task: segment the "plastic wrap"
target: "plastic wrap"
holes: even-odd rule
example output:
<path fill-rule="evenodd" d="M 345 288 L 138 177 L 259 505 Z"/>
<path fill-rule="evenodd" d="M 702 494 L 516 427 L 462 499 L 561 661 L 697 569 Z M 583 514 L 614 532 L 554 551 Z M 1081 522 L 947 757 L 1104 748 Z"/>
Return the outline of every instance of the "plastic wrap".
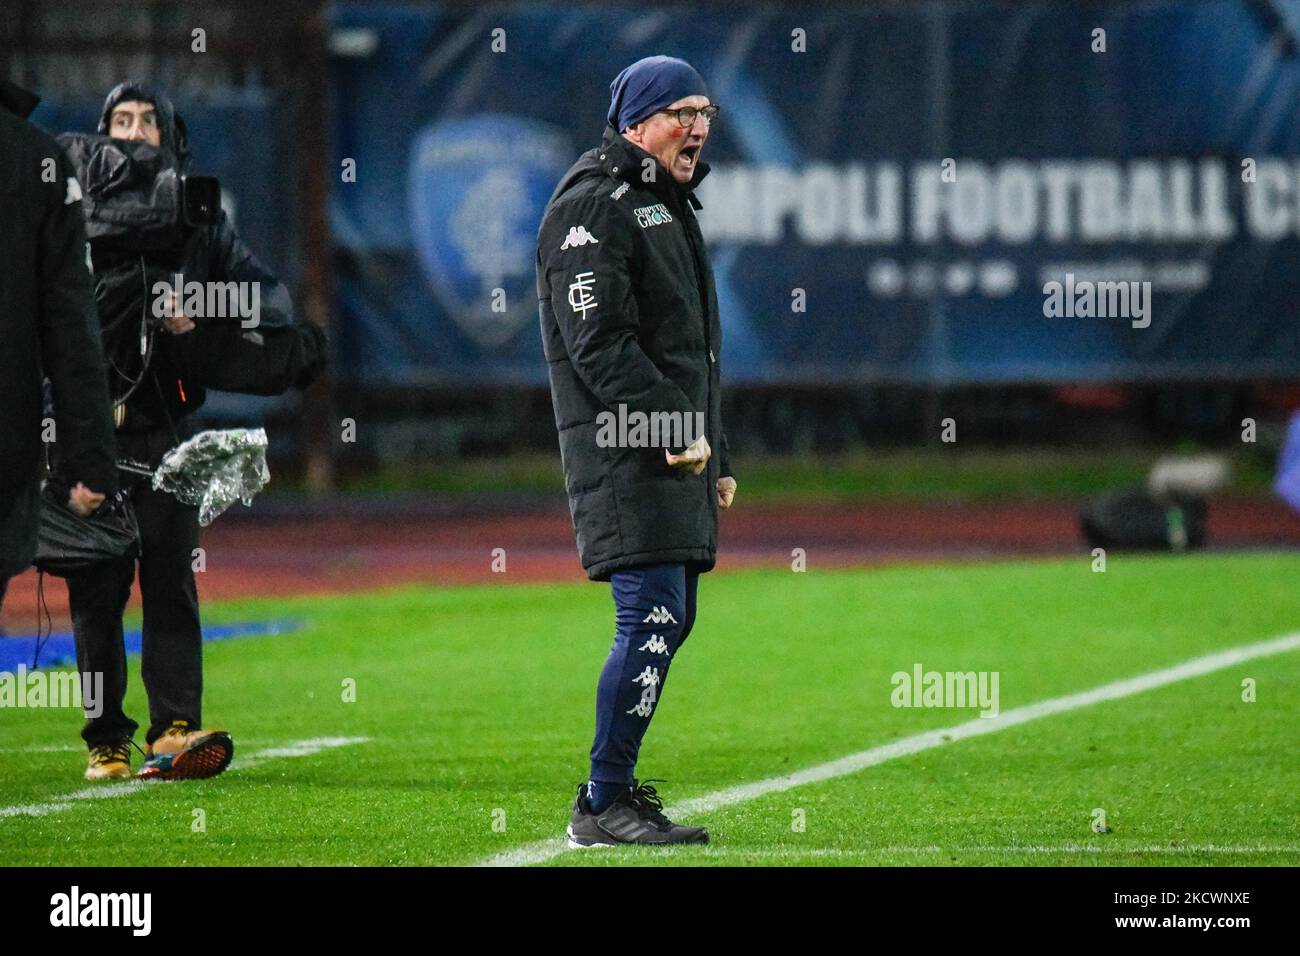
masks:
<path fill-rule="evenodd" d="M 249 507 L 253 498 L 271 479 L 266 461 L 267 437 L 264 429 L 205 430 L 172 449 L 164 456 L 152 479 L 153 488 L 174 494 L 182 503 L 199 507 L 199 524 L 206 527 L 238 499 Z"/>

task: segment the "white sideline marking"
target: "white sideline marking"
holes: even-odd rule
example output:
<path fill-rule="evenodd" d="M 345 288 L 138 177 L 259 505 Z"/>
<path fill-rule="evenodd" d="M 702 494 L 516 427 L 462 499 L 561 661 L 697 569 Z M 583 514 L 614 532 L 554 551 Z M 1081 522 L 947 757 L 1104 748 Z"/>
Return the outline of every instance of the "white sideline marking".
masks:
<path fill-rule="evenodd" d="M 50 753 L 73 752 L 86 752 L 86 744 L 68 744 L 31 745 L 7 747 L 0 747 L 0 753 Z M 247 740 L 241 737 L 240 743 L 244 745 L 255 745 L 268 742 L 260 739 Z"/>
<path fill-rule="evenodd" d="M 327 749 L 368 742 L 369 738 L 361 737 L 322 737 L 296 741 L 284 746 L 268 748 L 254 753 L 245 758 L 238 757 L 233 761 L 230 769 L 243 770 L 252 768 L 273 759 L 282 758 L 290 758 L 313 755 Z"/>
<path fill-rule="evenodd" d="M 1068 854 L 1127 855 L 1208 853 L 1225 854 L 1300 853 L 1300 845 L 1250 846 L 1216 845 L 1190 845 L 1179 847 L 1161 845 L 1129 847 L 1079 844 L 1057 846 L 1022 846 L 1012 845 L 990 846 L 886 846 L 857 849 L 836 848 L 784 849 L 757 849 L 692 847 L 707 857 L 795 858 L 800 857 L 859 858 L 876 854 L 912 854 L 917 855 L 950 853 L 1027 854 Z"/>
<path fill-rule="evenodd" d="M 121 797 L 161 783 L 132 779 L 109 784 L 90 786 L 47 802 L 35 804 L 0 807 L 0 818 L 23 816 L 43 816 L 71 809 L 76 801 L 94 800 Z M 309 756 L 327 749 L 369 742 L 367 737 L 323 737 L 296 741 L 284 746 L 268 748 L 235 760 L 227 772 L 234 770 L 247 770 L 273 759 Z"/>
<path fill-rule="evenodd" d="M 1008 710 L 989 718 L 977 717 L 959 725 L 918 734 L 789 774 L 728 788 L 674 805 L 671 815 L 686 818 L 775 793 L 852 774 L 878 764 L 957 741 L 1008 729 L 1034 720 L 1133 695 L 1223 669 L 1239 663 L 1300 648 L 1300 632 L 1201 656 L 1168 668 L 1102 685 L 1096 688 Z M 524 866 L 544 862 L 568 850 L 567 838 L 556 838 L 523 845 L 480 861 L 481 866 Z"/>
<path fill-rule="evenodd" d="M 22 805 L 0 808 L 0 818 L 12 816 L 40 816 L 72 808 L 72 804 L 63 802 L 53 802 L 44 804 Z"/>

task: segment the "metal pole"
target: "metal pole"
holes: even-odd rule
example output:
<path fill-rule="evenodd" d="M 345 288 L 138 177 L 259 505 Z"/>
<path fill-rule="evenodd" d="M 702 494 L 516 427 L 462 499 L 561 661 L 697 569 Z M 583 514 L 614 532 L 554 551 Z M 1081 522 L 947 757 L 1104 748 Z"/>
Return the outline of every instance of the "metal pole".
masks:
<path fill-rule="evenodd" d="M 320 0 L 310 0 L 304 5 L 300 28 L 301 43 L 294 55 L 299 67 L 295 75 L 297 120 L 295 144 L 302 214 L 299 224 L 299 246 L 303 264 L 303 304 L 305 317 L 330 333 L 331 295 L 328 266 L 331 249 L 328 210 L 329 197 L 328 82 L 327 40 L 328 12 Z M 334 376 L 328 369 L 304 396 L 300 435 L 304 456 L 306 488 L 315 493 L 331 490 L 334 478 L 335 411 L 333 406 Z"/>

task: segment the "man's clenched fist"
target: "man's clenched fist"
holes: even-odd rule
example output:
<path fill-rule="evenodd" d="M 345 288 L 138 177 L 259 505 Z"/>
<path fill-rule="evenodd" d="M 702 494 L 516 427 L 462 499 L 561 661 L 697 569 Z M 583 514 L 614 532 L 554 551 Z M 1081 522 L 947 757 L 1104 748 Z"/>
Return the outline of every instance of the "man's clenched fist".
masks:
<path fill-rule="evenodd" d="M 665 448 L 665 454 L 667 462 L 671 467 L 688 469 L 692 475 L 698 475 L 703 473 L 711 456 L 711 450 L 706 436 L 702 435 L 685 449 L 681 455 L 673 455 Z"/>
<path fill-rule="evenodd" d="M 716 482 L 716 489 L 718 496 L 718 503 L 721 508 L 726 509 L 730 507 L 736 491 L 737 483 L 733 477 L 728 476 L 718 478 Z"/>

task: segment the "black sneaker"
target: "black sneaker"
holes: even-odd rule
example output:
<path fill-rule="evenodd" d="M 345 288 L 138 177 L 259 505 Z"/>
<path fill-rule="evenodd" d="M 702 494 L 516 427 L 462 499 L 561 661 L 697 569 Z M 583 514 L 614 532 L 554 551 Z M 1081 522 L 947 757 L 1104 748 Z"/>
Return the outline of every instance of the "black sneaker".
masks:
<path fill-rule="evenodd" d="M 707 844 L 709 839 L 706 828 L 676 825 L 662 813 L 663 805 L 654 787 L 634 780 L 633 785 L 600 814 L 593 813 L 586 794 L 586 783 L 579 786 L 573 809 L 573 815 L 567 830 L 570 848 L 608 847 L 623 843 L 651 845 L 684 844 Z"/>

